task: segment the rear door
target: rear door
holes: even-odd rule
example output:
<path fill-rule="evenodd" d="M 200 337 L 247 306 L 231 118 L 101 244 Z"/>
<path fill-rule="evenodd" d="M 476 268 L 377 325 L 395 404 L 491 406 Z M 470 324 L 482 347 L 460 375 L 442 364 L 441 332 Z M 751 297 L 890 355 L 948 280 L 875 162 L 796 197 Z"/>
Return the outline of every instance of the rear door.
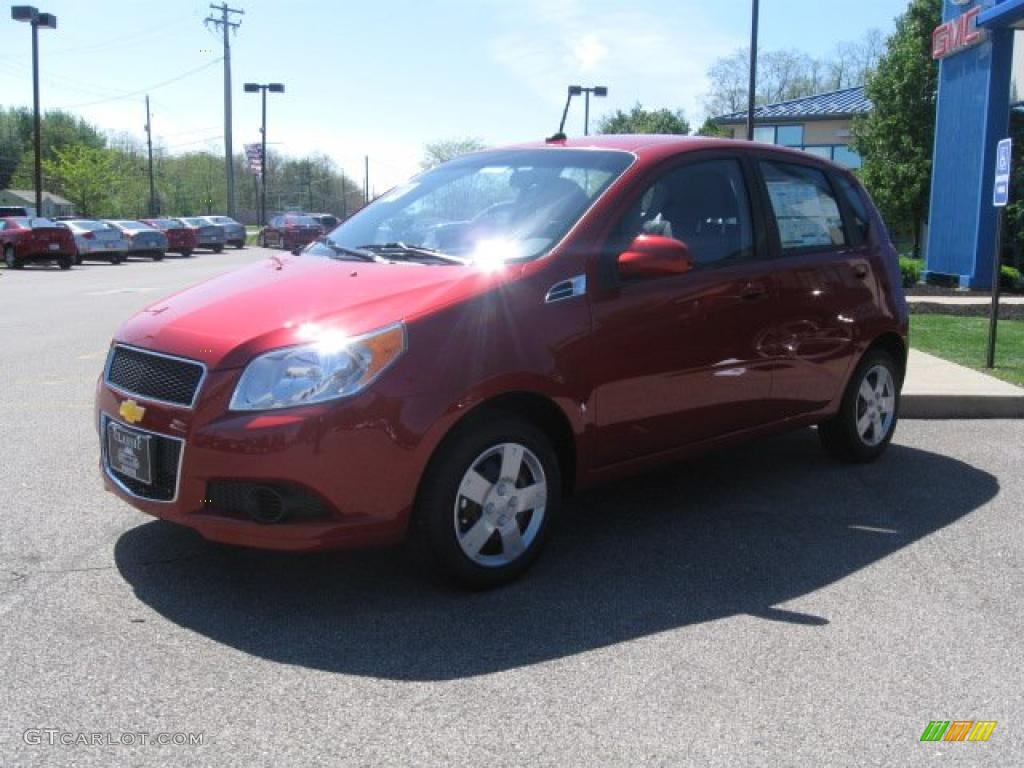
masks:
<path fill-rule="evenodd" d="M 758 164 L 769 211 L 770 230 L 775 242 L 778 288 L 778 325 L 764 349 L 777 360 L 771 399 L 780 412 L 789 417 L 822 409 L 842 392 L 856 348 L 858 322 L 874 313 L 876 280 L 861 232 L 851 223 L 849 213 L 828 172 L 820 166 L 785 157 L 763 157 Z"/>
<path fill-rule="evenodd" d="M 775 284 L 757 223 L 761 215 L 750 199 L 751 169 L 733 155 L 719 155 L 688 160 L 652 177 L 617 228 L 603 254 L 599 273 L 614 285 L 594 298 L 594 392 L 598 463 L 604 466 L 666 451 L 757 426 L 774 417 L 765 406 L 771 389 L 772 361 L 761 356 L 760 345 L 772 326 Z M 686 274 L 624 281 L 617 277 L 617 258 L 637 233 L 667 235 L 687 245 L 695 268 Z"/>

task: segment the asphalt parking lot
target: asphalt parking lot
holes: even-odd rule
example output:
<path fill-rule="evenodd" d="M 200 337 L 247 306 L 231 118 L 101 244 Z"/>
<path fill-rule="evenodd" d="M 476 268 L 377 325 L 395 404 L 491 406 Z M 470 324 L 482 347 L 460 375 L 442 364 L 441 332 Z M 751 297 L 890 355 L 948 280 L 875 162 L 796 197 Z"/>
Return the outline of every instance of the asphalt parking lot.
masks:
<path fill-rule="evenodd" d="M 352 765 L 963 766 L 1024 764 L 1024 425 L 1020 422 L 903 422 L 891 451 L 876 466 L 848 468 L 824 457 L 811 430 L 722 453 L 582 495 L 566 508 L 545 557 L 523 581 L 495 593 L 463 594 L 425 577 L 399 550 L 303 556 L 251 552 L 209 544 L 188 531 L 146 517 L 101 490 L 91 396 L 112 332 L 129 313 L 173 290 L 267 254 L 250 248 L 185 260 L 0 271 L 0 432 L 4 449 L 0 469 L 0 765 Z M 930 720 L 998 720 L 987 743 L 920 743 Z M 202 745 L 108 744 L 139 733 L 202 733 Z M 40 730 L 103 735 L 101 744 L 49 744 Z"/>

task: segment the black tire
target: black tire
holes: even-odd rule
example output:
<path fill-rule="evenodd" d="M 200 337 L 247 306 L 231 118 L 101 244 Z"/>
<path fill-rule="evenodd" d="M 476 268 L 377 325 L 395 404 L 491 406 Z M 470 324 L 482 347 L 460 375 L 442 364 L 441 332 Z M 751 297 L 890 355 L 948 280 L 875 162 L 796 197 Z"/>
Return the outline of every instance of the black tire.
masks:
<path fill-rule="evenodd" d="M 217 246 L 213 246 L 213 252 L 217 254 L 221 253 L 224 249 L 224 245 L 215 245 Z"/>
<path fill-rule="evenodd" d="M 21 269 L 23 266 L 23 262 L 17 258 L 15 250 L 12 245 L 7 245 L 4 249 L 4 260 L 8 269 Z"/>
<path fill-rule="evenodd" d="M 161 251 L 152 254 L 152 259 L 155 263 L 163 260 L 165 256 L 165 253 Z"/>
<path fill-rule="evenodd" d="M 191 249 L 187 249 L 180 252 L 182 257 L 185 258 L 189 258 L 193 255 L 193 251 Z"/>
<path fill-rule="evenodd" d="M 839 411 L 835 417 L 819 425 L 818 432 L 823 446 L 831 455 L 843 461 L 855 463 L 867 463 L 875 460 L 884 453 L 892 440 L 899 418 L 900 391 L 902 383 L 898 367 L 890 354 L 881 350 L 871 350 L 863 357 L 847 384 Z M 880 383 L 879 371 L 887 372 L 892 400 L 891 411 L 883 405 L 888 398 L 880 398 L 873 402 L 864 398 L 862 388 L 865 384 L 874 391 Z M 869 433 L 865 434 L 858 424 L 868 422 Z"/>
<path fill-rule="evenodd" d="M 110 257 L 110 263 L 113 265 L 119 265 L 124 262 L 124 257 L 119 254 L 115 254 Z"/>
<path fill-rule="evenodd" d="M 74 258 L 74 264 L 75 266 L 79 266 L 82 264 L 83 260 L 82 256 L 80 254 L 76 254 Z"/>
<path fill-rule="evenodd" d="M 68 255 L 66 256 L 62 256 L 58 258 L 57 262 L 60 269 L 65 271 L 71 269 L 75 261 L 75 257 Z"/>
<path fill-rule="evenodd" d="M 244 241 L 235 241 L 233 244 L 236 249 L 240 250 L 245 248 L 245 244 Z"/>
<path fill-rule="evenodd" d="M 547 436 L 532 424 L 510 415 L 493 413 L 459 427 L 442 444 L 428 466 L 418 494 L 414 512 L 413 535 L 419 550 L 448 578 L 469 589 L 488 589 L 510 582 L 524 573 L 540 554 L 553 519 L 557 516 L 561 499 L 561 477 L 558 459 Z M 460 543 L 460 526 L 464 537 L 479 523 L 488 523 L 477 557 L 501 561 L 508 558 L 504 533 L 511 529 L 523 550 L 506 562 L 482 563 L 470 558 Z M 461 484 L 471 469 L 486 467 L 490 475 L 487 508 L 459 494 Z M 505 494 L 500 487 L 500 466 L 504 460 L 501 446 L 514 444 L 526 449 L 518 468 L 514 484 L 505 482 Z M 546 496 L 541 507 L 527 508 L 516 492 L 540 481 L 545 482 Z M 491 515 L 492 522 L 484 521 L 485 515 Z M 480 460 L 493 450 L 498 452 Z M 517 507 L 499 505 L 519 503 Z"/>

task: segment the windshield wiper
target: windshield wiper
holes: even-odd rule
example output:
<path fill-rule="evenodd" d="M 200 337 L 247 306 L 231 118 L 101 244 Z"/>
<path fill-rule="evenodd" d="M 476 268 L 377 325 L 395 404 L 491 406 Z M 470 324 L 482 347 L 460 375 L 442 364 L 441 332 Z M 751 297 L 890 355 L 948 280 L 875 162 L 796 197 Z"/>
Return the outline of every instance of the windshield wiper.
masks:
<path fill-rule="evenodd" d="M 354 249 L 339 245 L 332 240 L 327 238 L 321 238 L 316 241 L 321 243 L 333 250 L 336 254 L 354 257 L 362 261 L 377 262 L 378 258 L 376 254 L 364 248 Z"/>
<path fill-rule="evenodd" d="M 423 246 L 411 246 L 399 241 L 382 244 L 371 244 L 359 246 L 359 250 L 372 252 L 392 259 L 396 256 L 417 256 L 460 265 L 467 265 L 467 261 L 455 256 Z"/>

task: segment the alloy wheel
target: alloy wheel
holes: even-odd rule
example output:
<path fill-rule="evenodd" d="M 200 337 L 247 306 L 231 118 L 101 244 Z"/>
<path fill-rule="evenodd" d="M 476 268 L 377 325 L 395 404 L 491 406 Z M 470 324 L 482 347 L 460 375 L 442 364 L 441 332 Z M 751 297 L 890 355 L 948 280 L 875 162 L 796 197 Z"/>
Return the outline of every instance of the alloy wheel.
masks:
<path fill-rule="evenodd" d="M 471 561 L 482 566 L 494 568 L 505 566 L 517 560 L 530 548 L 543 524 L 548 496 L 547 481 L 542 463 L 532 451 L 519 443 L 503 443 L 487 449 L 474 460 L 464 475 L 457 492 L 454 505 L 454 526 L 460 549 Z"/>
<path fill-rule="evenodd" d="M 892 374 L 886 366 L 876 365 L 868 370 L 863 378 L 857 395 L 856 416 L 856 426 L 858 434 L 866 446 L 873 447 L 882 443 L 888 435 L 895 417 L 896 401 L 896 389 Z"/>

